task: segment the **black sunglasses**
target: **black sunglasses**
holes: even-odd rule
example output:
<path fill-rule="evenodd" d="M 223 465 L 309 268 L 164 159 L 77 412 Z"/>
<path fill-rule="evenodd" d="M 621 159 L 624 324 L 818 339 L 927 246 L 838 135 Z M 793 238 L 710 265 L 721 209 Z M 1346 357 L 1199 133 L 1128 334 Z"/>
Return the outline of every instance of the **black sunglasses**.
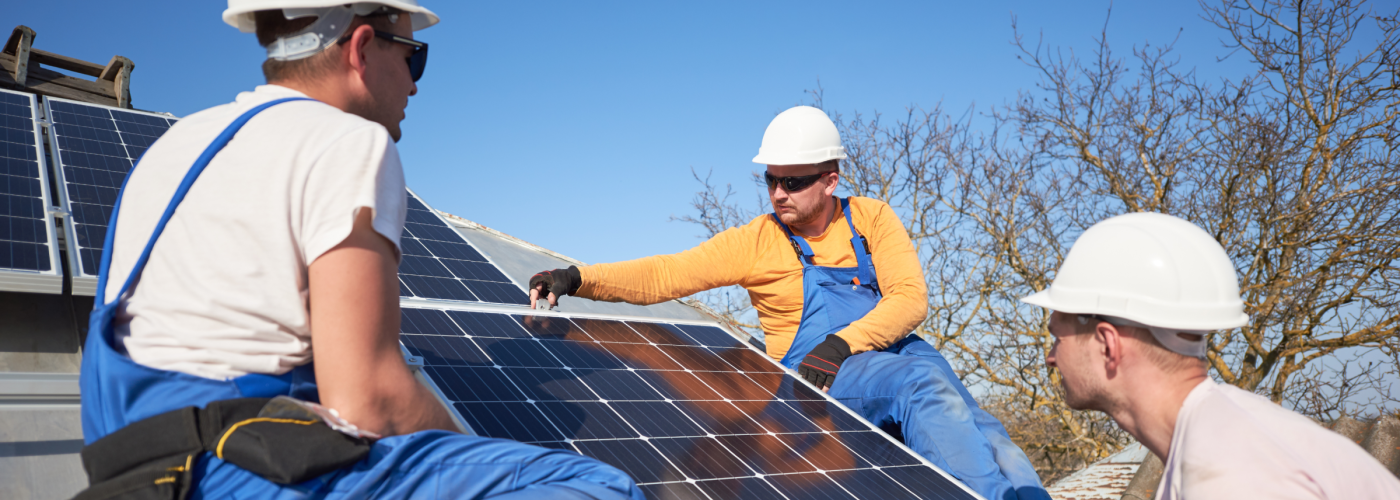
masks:
<path fill-rule="evenodd" d="M 796 192 L 804 190 L 811 186 L 824 175 L 831 172 L 823 172 L 811 175 L 800 176 L 777 177 L 765 171 L 764 179 L 769 189 L 773 189 L 780 183 L 787 192 Z"/>
<path fill-rule="evenodd" d="M 373 33 L 375 37 L 398 43 L 404 44 L 414 48 L 413 52 L 406 60 L 410 70 L 412 79 L 415 83 L 421 78 L 425 70 L 428 53 L 428 43 L 413 40 L 377 30 Z"/>
<path fill-rule="evenodd" d="M 426 43 L 375 30 L 373 36 L 392 42 L 404 44 L 414 48 L 413 53 L 406 59 L 411 75 L 412 81 L 417 82 L 422 76 L 425 70 L 428 52 L 428 44 Z M 343 43 L 349 40 L 352 35 L 348 35 L 339 39 L 336 43 Z"/>

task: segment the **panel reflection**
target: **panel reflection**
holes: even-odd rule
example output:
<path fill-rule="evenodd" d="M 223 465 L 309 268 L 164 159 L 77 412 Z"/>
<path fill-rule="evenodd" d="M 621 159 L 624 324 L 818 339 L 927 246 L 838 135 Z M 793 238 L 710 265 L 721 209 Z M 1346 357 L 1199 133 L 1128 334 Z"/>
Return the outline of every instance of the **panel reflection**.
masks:
<path fill-rule="evenodd" d="M 778 364 L 713 327 L 527 315 L 407 309 L 404 313 L 402 343 L 411 354 L 424 358 L 424 375 L 433 380 L 463 419 L 481 436 L 511 439 L 584 454 L 621 468 L 638 481 L 649 498 L 878 498 L 968 498 L 961 490 L 845 409 L 784 372 Z"/>

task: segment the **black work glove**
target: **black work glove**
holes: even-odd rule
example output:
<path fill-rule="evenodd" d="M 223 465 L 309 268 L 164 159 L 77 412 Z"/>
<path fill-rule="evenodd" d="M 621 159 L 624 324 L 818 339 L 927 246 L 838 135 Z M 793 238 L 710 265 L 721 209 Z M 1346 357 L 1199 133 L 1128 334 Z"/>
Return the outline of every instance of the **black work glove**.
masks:
<path fill-rule="evenodd" d="M 536 274 L 529 280 L 530 304 L 533 308 L 539 298 L 547 298 L 551 309 L 556 306 L 559 297 L 575 294 L 581 285 L 581 276 L 577 266 L 571 266 L 566 269 L 557 269 L 550 271 L 544 271 Z"/>
<path fill-rule="evenodd" d="M 846 358 L 851 357 L 851 352 L 848 342 L 833 334 L 827 336 L 823 342 L 811 350 L 803 360 L 798 369 L 798 375 L 807 380 L 817 387 L 825 390 L 833 384 L 840 366 Z"/>

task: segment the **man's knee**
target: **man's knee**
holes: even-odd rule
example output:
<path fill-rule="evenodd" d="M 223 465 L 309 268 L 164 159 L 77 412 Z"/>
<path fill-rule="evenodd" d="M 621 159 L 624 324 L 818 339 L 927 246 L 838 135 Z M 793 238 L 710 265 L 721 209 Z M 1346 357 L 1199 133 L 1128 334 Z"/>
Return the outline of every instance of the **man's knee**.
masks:
<path fill-rule="evenodd" d="M 927 358 L 915 356 L 910 356 L 898 374 L 906 386 L 915 387 L 925 390 L 930 390 L 940 394 L 948 394 L 960 398 L 958 389 L 962 386 L 961 381 L 943 370 L 936 361 Z"/>

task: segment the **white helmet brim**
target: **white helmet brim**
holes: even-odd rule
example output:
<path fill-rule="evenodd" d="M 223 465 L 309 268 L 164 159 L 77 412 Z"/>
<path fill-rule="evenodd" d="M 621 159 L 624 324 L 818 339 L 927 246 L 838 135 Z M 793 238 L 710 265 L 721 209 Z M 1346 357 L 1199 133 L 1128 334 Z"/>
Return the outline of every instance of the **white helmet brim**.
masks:
<path fill-rule="evenodd" d="M 253 13 L 264 10 L 324 8 L 345 5 L 346 1 L 324 0 L 229 0 L 228 7 L 222 14 L 223 21 L 245 33 L 252 33 L 257 31 Z M 417 0 L 377 0 L 370 2 L 353 2 L 357 7 L 362 4 L 387 6 L 409 13 L 412 21 L 412 29 L 416 31 L 428 28 L 440 22 L 440 18 L 433 12 L 419 5 Z"/>

